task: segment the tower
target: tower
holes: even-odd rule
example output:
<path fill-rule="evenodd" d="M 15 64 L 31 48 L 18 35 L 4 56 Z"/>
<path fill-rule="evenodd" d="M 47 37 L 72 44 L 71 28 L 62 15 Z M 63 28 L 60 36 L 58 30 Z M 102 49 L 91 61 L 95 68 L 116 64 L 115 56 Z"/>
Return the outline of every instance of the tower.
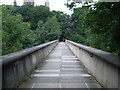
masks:
<path fill-rule="evenodd" d="M 45 0 L 45 6 L 48 7 L 49 7 L 49 1 L 47 0 Z"/>
<path fill-rule="evenodd" d="M 17 4 L 16 0 L 14 0 L 13 4 L 15 5 L 13 6 L 17 6 Z"/>
<path fill-rule="evenodd" d="M 34 7 L 34 0 L 24 0 L 24 5 L 29 4 L 29 5 L 33 5 Z"/>

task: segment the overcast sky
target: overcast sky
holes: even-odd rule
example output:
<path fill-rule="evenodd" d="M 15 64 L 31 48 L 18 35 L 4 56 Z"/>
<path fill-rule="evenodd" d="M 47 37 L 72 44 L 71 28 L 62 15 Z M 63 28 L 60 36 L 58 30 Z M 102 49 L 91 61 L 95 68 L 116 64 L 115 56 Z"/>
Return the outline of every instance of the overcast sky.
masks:
<path fill-rule="evenodd" d="M 73 12 L 71 11 L 64 5 L 67 1 L 68 0 L 49 0 L 50 8 L 50 10 L 62 11 L 68 14 L 71 14 Z M 13 2 L 14 0 L 0 0 L 1 4 L 6 4 L 13 5 Z M 45 0 L 35 0 L 35 5 L 45 5 Z M 17 5 L 21 5 L 19 6 L 23 5 L 23 0 L 16 0 L 17 1 Z"/>

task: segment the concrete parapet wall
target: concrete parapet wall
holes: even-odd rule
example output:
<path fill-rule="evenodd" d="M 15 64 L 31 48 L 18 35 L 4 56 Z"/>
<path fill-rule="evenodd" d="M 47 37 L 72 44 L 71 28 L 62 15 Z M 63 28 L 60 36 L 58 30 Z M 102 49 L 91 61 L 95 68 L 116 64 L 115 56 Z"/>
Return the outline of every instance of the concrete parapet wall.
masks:
<path fill-rule="evenodd" d="M 33 47 L 28 49 L 22 50 L 17 52 L 2 56 L 2 88 L 17 88 L 31 73 L 41 61 L 45 59 L 47 55 L 51 52 L 58 43 L 58 40 L 57 40 L 44 44 L 42 44 L 38 46 Z"/>
<path fill-rule="evenodd" d="M 66 40 L 66 44 L 68 45 L 71 50 L 79 59 L 86 67 L 90 72 L 96 79 L 100 84 L 102 86 L 105 88 L 119 88 L 120 90 L 120 81 L 119 83 L 120 79 L 120 57 L 118 56 L 113 55 L 107 52 L 102 51 L 97 49 L 82 45 L 83 44 L 79 44 L 68 40 Z"/>

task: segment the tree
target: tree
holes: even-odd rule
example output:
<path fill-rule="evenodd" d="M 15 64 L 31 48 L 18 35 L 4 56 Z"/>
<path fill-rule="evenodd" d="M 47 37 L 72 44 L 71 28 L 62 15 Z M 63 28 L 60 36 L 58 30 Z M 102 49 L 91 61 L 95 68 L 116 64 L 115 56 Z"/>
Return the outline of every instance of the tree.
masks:
<path fill-rule="evenodd" d="M 3 19 L 2 23 L 3 21 L 3 29 L 2 40 L 3 38 L 2 43 L 3 55 L 6 54 L 20 50 L 27 47 L 30 47 L 32 42 L 33 42 L 32 35 L 32 31 L 28 28 L 30 28 L 30 24 L 25 22 L 22 22 L 22 16 L 18 14 L 16 15 L 13 14 L 13 12 L 15 8 L 12 6 L 6 5 L 8 6 L 3 6 L 2 11 L 3 9 L 2 13 Z"/>
<path fill-rule="evenodd" d="M 52 13 L 50 11 L 48 7 L 42 6 L 38 6 L 31 8 L 31 10 L 29 14 L 30 18 L 31 27 L 34 31 L 37 27 L 37 24 L 39 20 L 41 20 L 45 23 L 50 16 L 51 18 Z"/>
<path fill-rule="evenodd" d="M 22 15 L 24 23 L 25 22 L 31 21 L 30 20 L 30 14 L 31 10 L 33 7 L 33 5 L 28 5 L 30 4 L 26 5 L 20 6 L 15 7 L 14 13 L 17 14 L 18 13 Z"/>
<path fill-rule="evenodd" d="M 21 14 L 23 17 L 23 21 L 26 22 L 30 22 L 31 24 L 31 29 L 34 30 L 37 28 L 37 24 L 39 20 L 41 20 L 45 22 L 46 22 L 49 17 L 51 17 L 52 13 L 50 12 L 49 8 L 41 5 L 42 6 L 37 6 L 33 7 L 32 5 L 22 5 L 24 6 L 16 7 L 16 10 L 13 12 Z"/>
<path fill-rule="evenodd" d="M 120 54 L 120 47 L 119 49 L 120 43 L 120 38 L 119 40 L 120 36 L 119 37 L 120 29 L 120 14 L 117 12 L 120 12 L 120 3 L 104 2 L 102 3 L 98 3 L 94 5 L 94 10 L 92 7 L 90 12 L 86 17 L 85 23 L 86 25 L 86 30 L 89 30 L 90 33 L 93 34 L 93 39 L 96 39 L 96 42 L 94 42 L 96 48 L 99 48 L 106 51 L 112 52 L 114 54 Z"/>
<path fill-rule="evenodd" d="M 120 43 L 120 34 L 119 36 L 120 30 L 120 13 L 117 12 L 120 12 L 120 2 L 115 2 L 117 3 L 111 2 L 101 2 L 94 4 L 86 3 L 80 8 L 74 8 L 75 6 L 75 2 L 70 4 L 67 4 L 67 7 L 74 10 L 74 12 L 72 16 L 72 22 L 73 24 L 71 32 L 74 32 L 71 38 L 74 41 L 82 43 L 90 46 L 93 47 L 107 51 L 112 53 L 116 55 L 120 55 L 120 47 L 119 49 Z"/>
<path fill-rule="evenodd" d="M 72 24 L 71 23 L 70 24 L 71 20 L 70 16 L 60 11 L 52 11 L 54 17 L 55 16 L 56 17 L 58 22 L 59 22 L 61 31 L 60 39 L 61 41 L 66 38 L 67 40 L 69 38 L 71 34 L 69 32 L 70 29 Z"/>
<path fill-rule="evenodd" d="M 4 55 L 5 54 L 11 53 L 19 50 L 31 47 L 35 45 L 39 45 L 39 44 L 54 40 L 59 38 L 60 34 L 61 34 L 60 27 L 59 23 L 58 22 L 56 17 L 52 17 L 51 14 L 51 13 L 47 7 L 43 6 L 39 6 L 35 7 L 28 5 L 23 6 L 19 7 L 15 7 L 8 5 L 4 5 L 6 6 L 2 6 L 3 9 L 2 13 L 3 19 L 2 24 L 3 22 L 3 30 L 2 34 L 3 43 L 2 41 L 3 50 L 2 54 Z M 32 29 L 31 31 L 31 27 L 32 25 Z"/>
<path fill-rule="evenodd" d="M 44 23 L 43 21 L 39 21 L 38 24 L 38 28 L 36 30 L 36 35 L 38 39 L 37 40 L 37 44 L 40 43 L 45 43 L 45 42 L 54 40 L 59 39 L 59 37 L 61 33 L 60 26 L 58 22 L 56 17 L 54 16 L 50 18 Z"/>

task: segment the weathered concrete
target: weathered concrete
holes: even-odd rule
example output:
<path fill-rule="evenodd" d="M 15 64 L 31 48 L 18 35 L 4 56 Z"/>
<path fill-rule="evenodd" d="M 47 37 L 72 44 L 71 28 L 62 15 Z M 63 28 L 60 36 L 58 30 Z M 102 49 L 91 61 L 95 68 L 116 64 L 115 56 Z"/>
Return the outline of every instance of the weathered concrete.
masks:
<path fill-rule="evenodd" d="M 120 84 L 118 78 L 119 80 L 120 74 L 117 72 L 119 72 L 120 64 L 120 60 L 118 56 L 115 56 L 109 53 L 96 49 L 82 45 L 68 40 L 66 40 L 66 42 L 69 47 L 73 52 L 79 59 L 89 70 L 91 73 L 104 88 L 119 88 Z"/>
<path fill-rule="evenodd" d="M 100 86 L 93 76 L 92 76 L 84 66 L 69 49 L 65 43 L 64 42 L 60 42 L 54 50 L 50 53 L 46 59 L 42 61 L 27 79 L 18 87 L 21 88 L 100 88 Z"/>
<path fill-rule="evenodd" d="M 54 41 L 44 44 L 38 46 L 23 50 L 13 53 L 6 55 L 2 57 L 2 88 L 17 88 L 27 77 L 27 76 L 31 74 L 31 73 L 43 59 L 47 58 L 46 57 L 53 49 L 58 43 L 57 39 L 56 41 Z"/>

